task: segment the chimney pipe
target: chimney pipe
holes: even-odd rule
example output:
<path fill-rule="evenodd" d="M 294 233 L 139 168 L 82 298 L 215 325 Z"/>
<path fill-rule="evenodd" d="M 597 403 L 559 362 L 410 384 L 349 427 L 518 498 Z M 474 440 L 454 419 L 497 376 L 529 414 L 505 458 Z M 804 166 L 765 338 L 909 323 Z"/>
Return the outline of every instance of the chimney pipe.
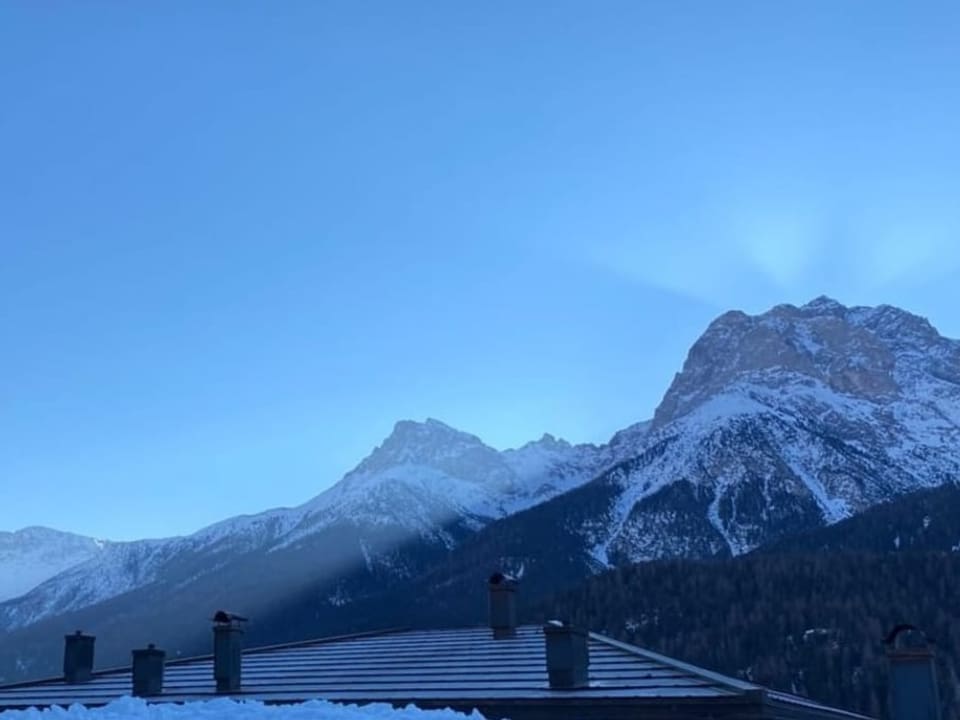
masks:
<path fill-rule="evenodd" d="M 488 583 L 489 593 L 489 616 L 490 624 L 495 639 L 501 639 L 515 636 L 517 624 L 516 601 L 517 580 L 502 573 L 498 572 L 491 576 Z"/>
<path fill-rule="evenodd" d="M 86 635 L 78 629 L 74 634 L 65 636 L 63 668 L 64 679 L 66 683 L 82 683 L 90 680 L 93 668 L 95 636 Z"/>
<path fill-rule="evenodd" d="M 547 669 L 550 688 L 559 690 L 589 687 L 589 658 L 588 635 L 584 630 L 574 627 L 567 623 L 554 620 L 547 623 L 543 628 L 545 638 Z"/>
<path fill-rule="evenodd" d="M 133 697 L 147 697 L 160 695 L 163 693 L 165 652 L 156 648 L 153 644 L 149 644 L 147 648 L 132 650 L 133 661 L 132 668 Z"/>
<path fill-rule="evenodd" d="M 242 655 L 243 637 L 244 631 L 241 625 L 247 619 L 225 611 L 218 611 L 214 616 L 214 673 L 217 693 L 235 693 L 240 691 L 241 687 Z"/>
<path fill-rule="evenodd" d="M 933 647 L 926 635 L 912 625 L 899 625 L 890 632 L 885 641 L 889 670 L 889 708 L 891 720 L 941 720 L 940 703 Z"/>

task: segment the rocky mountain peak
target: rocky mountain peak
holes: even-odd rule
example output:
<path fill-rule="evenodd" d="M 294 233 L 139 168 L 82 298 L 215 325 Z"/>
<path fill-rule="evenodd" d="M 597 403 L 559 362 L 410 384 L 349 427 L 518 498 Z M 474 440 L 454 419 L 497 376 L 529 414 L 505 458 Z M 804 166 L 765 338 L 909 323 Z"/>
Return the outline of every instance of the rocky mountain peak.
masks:
<path fill-rule="evenodd" d="M 960 374 L 960 344 L 942 338 L 925 319 L 889 305 L 850 308 L 823 295 L 802 306 L 779 305 L 755 317 L 739 311 L 728 312 L 715 319 L 691 349 L 681 372 L 676 376 L 655 415 L 654 427 L 663 427 L 719 393 L 743 383 L 781 389 L 794 384 L 822 385 L 836 392 L 882 403 L 899 396 L 920 380 L 935 359 L 942 375 Z"/>
<path fill-rule="evenodd" d="M 403 420 L 396 422 L 391 433 L 385 440 L 382 447 L 396 447 L 403 446 L 409 448 L 431 446 L 439 443 L 454 442 L 471 442 L 480 443 L 479 438 L 456 429 L 439 420 L 428 417 L 425 421 Z"/>
<path fill-rule="evenodd" d="M 812 314 L 831 315 L 841 317 L 846 315 L 848 308 L 836 300 L 825 295 L 821 295 L 802 306 L 800 310 L 807 313 Z"/>
<path fill-rule="evenodd" d="M 545 433 L 537 440 L 528 442 L 520 448 L 521 451 L 526 450 L 538 449 L 546 451 L 561 451 L 566 450 L 572 447 L 570 443 L 562 438 L 558 438 L 550 433 Z"/>
<path fill-rule="evenodd" d="M 507 472 L 497 451 L 483 443 L 478 437 L 451 427 L 440 421 L 431 418 L 423 422 L 405 420 L 397 422 L 392 432 L 351 474 L 378 474 L 403 466 L 430 467 L 455 477 L 471 479 L 497 471 Z"/>

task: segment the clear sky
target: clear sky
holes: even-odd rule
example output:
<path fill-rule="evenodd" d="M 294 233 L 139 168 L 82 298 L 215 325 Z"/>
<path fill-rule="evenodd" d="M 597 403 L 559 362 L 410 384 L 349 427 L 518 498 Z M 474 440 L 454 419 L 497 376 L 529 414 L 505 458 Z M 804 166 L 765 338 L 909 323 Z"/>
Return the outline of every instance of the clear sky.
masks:
<path fill-rule="evenodd" d="M 755 312 L 827 293 L 849 304 L 893 303 L 927 316 L 945 334 L 960 338 L 960 5 L 875 0 L 592 2 L 104 2 L 60 3 L 5 0 L 0 15 L 0 530 L 38 524 L 120 539 L 188 532 L 230 515 L 303 502 L 334 482 L 385 436 L 397 419 L 436 417 L 505 448 L 550 432 L 574 441 L 602 441 L 617 429 L 650 416 L 690 345 L 714 316 L 733 307 Z"/>

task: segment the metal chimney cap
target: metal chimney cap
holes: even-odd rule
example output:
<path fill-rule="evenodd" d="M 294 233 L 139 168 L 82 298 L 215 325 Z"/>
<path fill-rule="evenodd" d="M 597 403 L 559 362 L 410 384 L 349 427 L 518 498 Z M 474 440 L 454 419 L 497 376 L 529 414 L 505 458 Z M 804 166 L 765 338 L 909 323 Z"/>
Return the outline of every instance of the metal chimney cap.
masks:
<path fill-rule="evenodd" d="M 934 655 L 934 641 L 917 627 L 909 624 L 902 624 L 894 627 L 884 640 L 886 655 L 891 661 L 909 661 L 923 659 L 932 659 Z"/>
<path fill-rule="evenodd" d="M 166 654 L 164 650 L 158 649 L 154 643 L 149 643 L 146 648 L 135 649 L 131 652 L 135 655 L 143 657 L 150 656 L 165 656 Z"/>
<path fill-rule="evenodd" d="M 217 610 L 211 620 L 218 624 L 228 624 L 248 622 L 248 618 L 239 615 L 225 610 Z"/>
<path fill-rule="evenodd" d="M 585 636 L 589 634 L 587 631 L 570 623 L 568 620 L 559 620 L 555 619 L 546 622 L 543 627 L 543 631 L 545 635 L 558 634 L 573 634 Z"/>
<path fill-rule="evenodd" d="M 890 631 L 884 640 L 885 645 L 894 647 L 898 647 L 897 642 L 903 638 L 914 640 L 906 647 L 918 647 L 919 645 L 916 641 L 921 638 L 925 645 L 931 645 L 935 642 L 924 632 L 919 628 L 911 624 L 899 624 Z"/>

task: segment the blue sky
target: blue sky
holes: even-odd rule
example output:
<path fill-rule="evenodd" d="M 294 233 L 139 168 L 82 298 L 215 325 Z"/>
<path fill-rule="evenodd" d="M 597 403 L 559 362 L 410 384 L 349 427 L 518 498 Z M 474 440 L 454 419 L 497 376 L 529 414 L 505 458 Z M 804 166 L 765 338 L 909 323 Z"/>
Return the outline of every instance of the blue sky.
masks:
<path fill-rule="evenodd" d="M 352 2 L 44 3 L 10 0 L 0 10 L 0 530 L 40 524 L 118 539 L 188 532 L 229 515 L 303 502 L 336 480 L 386 435 L 396 419 L 436 417 L 505 448 L 549 432 L 577 441 L 602 441 L 621 426 L 649 417 L 692 342 L 716 314 L 733 307 L 754 312 L 827 293 L 849 304 L 893 303 L 927 316 L 945 334 L 960 338 L 960 86 L 960 4 L 865 2 Z"/>

